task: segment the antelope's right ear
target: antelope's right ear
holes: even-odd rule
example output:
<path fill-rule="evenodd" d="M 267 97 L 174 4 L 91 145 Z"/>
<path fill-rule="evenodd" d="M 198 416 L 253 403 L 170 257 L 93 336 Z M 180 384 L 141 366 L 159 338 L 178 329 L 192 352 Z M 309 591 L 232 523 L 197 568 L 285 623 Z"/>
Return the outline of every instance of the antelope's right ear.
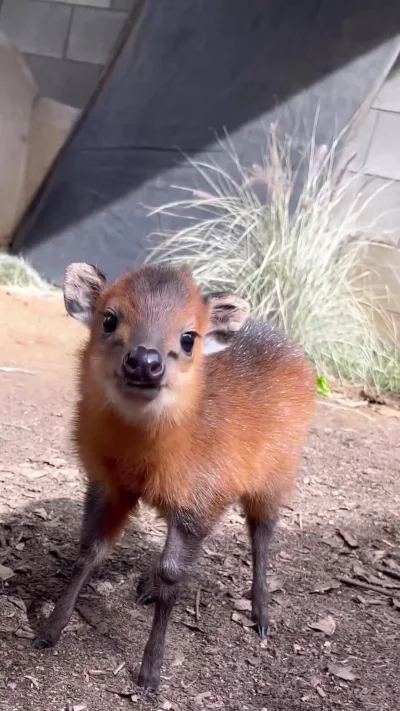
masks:
<path fill-rule="evenodd" d="M 90 327 L 93 315 L 98 298 L 106 283 L 106 278 L 96 267 L 83 263 L 73 263 L 67 268 L 65 276 L 63 289 L 65 306 L 68 314 L 77 320 Z"/>

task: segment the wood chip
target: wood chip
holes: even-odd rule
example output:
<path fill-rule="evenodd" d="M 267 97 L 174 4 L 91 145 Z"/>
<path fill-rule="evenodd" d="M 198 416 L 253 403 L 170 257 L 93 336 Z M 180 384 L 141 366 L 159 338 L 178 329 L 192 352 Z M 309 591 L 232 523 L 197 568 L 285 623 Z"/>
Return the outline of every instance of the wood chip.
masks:
<path fill-rule="evenodd" d="M 200 588 L 199 588 L 196 593 L 195 600 L 195 619 L 196 623 L 198 623 L 200 618 L 200 598 L 201 592 Z"/>
<path fill-rule="evenodd" d="M 15 367 L 1 366 L 0 368 L 0 372 L 9 373 L 17 373 L 31 375 L 36 375 L 36 371 L 29 370 L 22 368 Z"/>
<path fill-rule="evenodd" d="M 346 576 L 338 576 L 338 580 L 343 583 L 349 586 L 358 587 L 375 592 L 382 595 L 388 596 L 400 601 L 400 597 L 394 596 L 392 591 L 385 588 L 370 584 L 354 578 L 350 578 Z"/>
<path fill-rule="evenodd" d="M 123 661 L 114 669 L 113 674 L 115 676 L 125 667 L 126 663 L 127 662 Z"/>

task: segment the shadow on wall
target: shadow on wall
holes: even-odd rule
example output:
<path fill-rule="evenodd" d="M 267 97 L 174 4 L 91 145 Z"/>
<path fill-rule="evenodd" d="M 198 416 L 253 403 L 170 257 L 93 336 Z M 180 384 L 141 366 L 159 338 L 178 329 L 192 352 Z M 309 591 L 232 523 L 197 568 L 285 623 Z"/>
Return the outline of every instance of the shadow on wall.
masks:
<path fill-rule="evenodd" d="M 96 261 L 112 278 L 142 259 L 149 233 L 170 228 L 166 217 L 148 218 L 148 206 L 157 206 L 177 197 L 170 185 L 194 185 L 195 173 L 182 154 L 199 156 L 206 150 L 223 165 L 227 158 L 214 137 L 226 130 L 233 136 L 239 154 L 247 165 L 260 160 L 260 151 L 265 139 L 265 126 L 278 118 L 285 131 L 295 132 L 300 150 L 310 139 L 318 110 L 317 142 L 327 143 L 344 128 L 384 77 L 397 55 L 400 14 L 399 0 L 336 0 L 231 0 L 167 0 L 137 0 L 138 14 L 129 36 L 114 63 L 103 86 L 60 157 L 17 232 L 13 250 L 28 257 L 42 275 L 59 284 L 66 265 L 72 260 Z"/>
<path fill-rule="evenodd" d="M 0 34 L 0 166 L 7 166 L 7 170 L 0 182 L 0 247 L 7 247 L 12 233 L 39 187 L 70 131 L 79 113 L 78 110 L 47 98 L 40 95 L 39 91 L 22 55 L 1 31 Z"/>

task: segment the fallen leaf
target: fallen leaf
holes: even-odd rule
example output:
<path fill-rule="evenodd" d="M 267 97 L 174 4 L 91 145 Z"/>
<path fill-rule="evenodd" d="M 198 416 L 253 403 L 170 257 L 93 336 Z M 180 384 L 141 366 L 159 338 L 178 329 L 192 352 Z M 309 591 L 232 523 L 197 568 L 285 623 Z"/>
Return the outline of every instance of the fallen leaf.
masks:
<path fill-rule="evenodd" d="M 359 547 L 359 545 L 357 539 L 348 531 L 342 528 L 338 528 L 337 531 L 340 536 L 350 548 L 354 549 Z"/>
<path fill-rule="evenodd" d="M 29 680 L 33 685 L 36 689 L 39 689 L 39 685 L 38 681 L 35 677 L 27 675 L 25 675 L 25 678 Z"/>
<path fill-rule="evenodd" d="M 99 634 L 104 635 L 108 634 L 109 630 L 109 625 L 103 620 L 96 625 L 96 630 Z"/>
<path fill-rule="evenodd" d="M 336 590 L 341 587 L 339 582 L 331 582 L 333 583 L 328 583 L 325 585 L 318 586 L 311 590 L 311 594 L 325 594 L 334 590 Z"/>
<path fill-rule="evenodd" d="M 30 630 L 25 630 L 27 629 L 20 628 L 15 631 L 15 636 L 20 638 L 27 639 L 31 640 L 35 638 L 35 634 Z"/>
<path fill-rule="evenodd" d="M 250 600 L 243 598 L 234 601 L 234 609 L 237 611 L 242 612 L 247 611 L 251 611 L 252 607 L 252 604 Z"/>
<path fill-rule="evenodd" d="M 75 705 L 72 707 L 72 711 L 86 711 L 87 707 L 85 704 L 78 704 L 80 705 Z"/>
<path fill-rule="evenodd" d="M 14 571 L 10 568 L 6 566 L 0 564 L 0 581 L 3 582 L 7 581 L 15 575 Z"/>
<path fill-rule="evenodd" d="M 252 620 L 246 617 L 242 614 L 238 612 L 233 612 L 231 618 L 234 622 L 243 626 L 244 627 L 253 627 L 255 624 Z"/>
<path fill-rule="evenodd" d="M 133 688 L 128 688 L 121 690 L 114 689 L 110 688 L 107 688 L 107 691 L 120 697 L 123 698 L 131 699 L 131 698 L 135 693 L 135 689 Z"/>
<path fill-rule="evenodd" d="M 285 576 L 273 574 L 267 577 L 267 581 L 268 589 L 269 593 L 273 593 L 283 589 L 285 581 Z"/>
<path fill-rule="evenodd" d="M 46 510 L 43 508 L 37 508 L 39 509 L 34 509 L 33 512 L 34 513 L 40 518 L 45 521 L 47 521 L 49 517 Z"/>
<path fill-rule="evenodd" d="M 310 623 L 309 627 L 314 630 L 323 632 L 327 636 L 332 636 L 336 629 L 336 623 L 334 619 L 330 614 L 327 617 L 319 619 L 318 621 Z"/>
<path fill-rule="evenodd" d="M 201 628 L 195 623 L 188 622 L 184 621 L 182 621 L 182 624 L 189 629 L 195 631 L 202 633 L 204 633 L 204 630 Z"/>
<path fill-rule="evenodd" d="M 15 618 L 15 620 L 11 620 L 4 623 L 0 624 L 0 634 L 4 633 L 5 634 L 11 633 L 15 633 L 18 628 L 18 622 Z"/>
<path fill-rule="evenodd" d="M 184 655 L 180 653 L 179 653 L 172 662 L 171 665 L 172 668 L 178 667 L 182 665 L 184 661 Z"/>
<path fill-rule="evenodd" d="M 346 681 L 354 681 L 358 678 L 352 671 L 350 667 L 342 665 L 330 664 L 328 666 L 328 672 L 334 676 Z"/>
<path fill-rule="evenodd" d="M 400 565 L 396 563 L 393 559 L 389 558 L 383 562 L 384 566 L 392 571 L 393 572 L 397 572 L 400 576 Z"/>
<path fill-rule="evenodd" d="M 201 703 L 212 696 L 212 693 L 209 691 L 201 693 L 200 693 L 195 696 L 194 699 L 195 703 Z"/>
<path fill-rule="evenodd" d="M 43 477 L 47 475 L 47 472 L 43 470 L 38 470 L 31 468 L 22 468 L 21 466 L 20 472 L 25 478 L 31 481 L 34 481 Z"/>
<path fill-rule="evenodd" d="M 87 605 L 81 604 L 76 605 L 76 610 L 87 623 L 94 627 L 101 623 L 101 614 L 97 611 L 93 610 L 92 608 Z"/>
<path fill-rule="evenodd" d="M 59 468 L 64 466 L 68 464 L 66 460 L 59 457 L 50 457 L 45 459 L 41 460 L 43 463 L 55 468 Z"/>

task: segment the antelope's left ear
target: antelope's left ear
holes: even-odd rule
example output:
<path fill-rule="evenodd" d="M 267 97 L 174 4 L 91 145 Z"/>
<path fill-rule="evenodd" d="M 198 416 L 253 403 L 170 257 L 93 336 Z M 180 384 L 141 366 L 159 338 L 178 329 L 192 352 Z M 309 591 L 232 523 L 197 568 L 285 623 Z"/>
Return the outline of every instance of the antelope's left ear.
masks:
<path fill-rule="evenodd" d="M 208 329 L 205 338 L 204 354 L 209 355 L 224 349 L 228 347 L 235 335 L 242 327 L 246 321 L 250 313 L 250 308 L 247 302 L 241 298 L 231 294 L 224 293 L 222 294 L 212 294 L 204 298 L 205 302 L 209 305 L 209 318 Z"/>

